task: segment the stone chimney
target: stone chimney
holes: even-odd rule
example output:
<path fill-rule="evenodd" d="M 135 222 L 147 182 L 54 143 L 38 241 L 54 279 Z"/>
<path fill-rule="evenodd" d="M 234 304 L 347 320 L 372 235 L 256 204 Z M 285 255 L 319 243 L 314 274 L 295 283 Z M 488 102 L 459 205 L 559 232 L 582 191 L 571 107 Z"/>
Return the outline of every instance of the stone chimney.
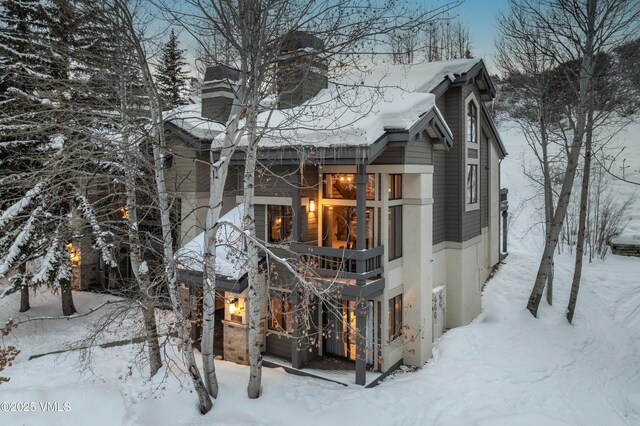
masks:
<path fill-rule="evenodd" d="M 281 48 L 281 55 L 278 61 L 278 70 L 277 81 L 279 97 L 279 109 L 290 108 L 301 105 L 318 94 L 320 90 L 328 87 L 327 68 L 327 61 L 323 57 L 324 43 L 321 39 L 310 33 L 301 31 L 293 31 L 284 36 Z"/>
<path fill-rule="evenodd" d="M 201 116 L 221 123 L 226 123 L 230 114 L 234 99 L 232 84 L 239 79 L 240 71 L 221 65 L 207 67 L 204 80 L 202 87 L 202 109 Z"/>

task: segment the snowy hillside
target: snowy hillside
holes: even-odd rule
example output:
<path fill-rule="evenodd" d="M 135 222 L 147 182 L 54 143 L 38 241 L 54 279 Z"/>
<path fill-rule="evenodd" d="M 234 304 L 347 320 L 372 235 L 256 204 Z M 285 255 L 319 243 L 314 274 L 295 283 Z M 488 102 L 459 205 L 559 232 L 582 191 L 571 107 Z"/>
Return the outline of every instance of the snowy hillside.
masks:
<path fill-rule="evenodd" d="M 486 285 L 482 314 L 470 325 L 448 331 L 435 346 L 433 359 L 420 371 L 401 373 L 370 390 L 290 375 L 279 369 L 264 369 L 263 396 L 256 400 L 246 399 L 248 368 L 225 362 L 216 363 L 221 391 L 212 411 L 203 417 L 198 413 L 188 377 L 174 364 L 149 382 L 145 378 L 146 371 L 130 370 L 127 363 L 137 344 L 94 349 L 93 374 L 78 372 L 78 352 L 45 356 L 28 361 L 28 356 L 58 350 L 71 339 L 79 339 L 96 314 L 70 321 L 34 322 L 20 327 L 7 339 L 23 350 L 16 364 L 5 371 L 12 381 L 0 385 L 0 402 L 69 402 L 69 412 L 1 412 L 1 424 L 94 424 L 98 425 L 221 424 L 263 424 L 474 425 L 640 425 L 640 259 L 611 256 L 586 266 L 573 327 L 564 318 L 573 259 L 567 254 L 558 257 L 554 307 L 542 304 L 536 320 L 524 308 L 536 270 L 540 247 L 540 231 L 530 225 L 538 220 L 534 203 L 528 202 L 534 190 L 522 173 L 522 161 L 529 161 L 520 133 L 507 128 L 502 135 L 510 155 L 502 162 L 503 186 L 508 187 L 511 212 L 510 254 L 494 278 Z M 44 293 L 33 300 L 29 316 L 58 315 L 58 300 Z M 640 124 L 625 131 L 629 142 L 627 165 L 634 161 L 640 169 L 640 144 L 632 142 L 640 132 Z M 0 321 L 25 315 L 17 314 L 18 295 L 0 301 Z M 106 296 L 76 293 L 77 310 L 84 312 L 104 301 Z M 636 213 L 627 231 L 640 233 L 640 219 Z M 616 186 L 616 191 L 632 194 L 635 188 Z M 180 353 L 172 346 L 166 353 L 176 360 Z M 640 211 L 640 201 L 636 200 L 635 211 Z"/>

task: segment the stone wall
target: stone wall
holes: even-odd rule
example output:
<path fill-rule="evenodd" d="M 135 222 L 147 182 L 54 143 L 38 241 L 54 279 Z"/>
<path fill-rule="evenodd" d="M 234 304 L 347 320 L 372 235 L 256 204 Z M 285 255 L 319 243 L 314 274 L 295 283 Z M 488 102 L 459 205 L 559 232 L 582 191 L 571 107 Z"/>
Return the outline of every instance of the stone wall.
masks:
<path fill-rule="evenodd" d="M 228 321 L 223 321 L 224 327 L 224 360 L 233 362 L 244 365 L 248 365 L 249 361 L 248 352 L 248 325 L 241 324 Z"/>

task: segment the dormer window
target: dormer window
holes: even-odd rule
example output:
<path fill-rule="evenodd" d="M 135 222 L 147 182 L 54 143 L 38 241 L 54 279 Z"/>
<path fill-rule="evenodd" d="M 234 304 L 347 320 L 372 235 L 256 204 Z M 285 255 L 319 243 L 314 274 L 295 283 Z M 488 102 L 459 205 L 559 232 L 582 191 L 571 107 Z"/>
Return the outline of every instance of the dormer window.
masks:
<path fill-rule="evenodd" d="M 466 186 L 465 199 L 465 211 L 471 211 L 479 209 L 479 169 L 480 160 L 479 137 L 479 114 L 478 116 L 479 106 L 477 100 L 473 92 L 465 100 L 465 127 L 466 131 L 465 152 L 465 162 L 466 166 L 465 175 Z"/>

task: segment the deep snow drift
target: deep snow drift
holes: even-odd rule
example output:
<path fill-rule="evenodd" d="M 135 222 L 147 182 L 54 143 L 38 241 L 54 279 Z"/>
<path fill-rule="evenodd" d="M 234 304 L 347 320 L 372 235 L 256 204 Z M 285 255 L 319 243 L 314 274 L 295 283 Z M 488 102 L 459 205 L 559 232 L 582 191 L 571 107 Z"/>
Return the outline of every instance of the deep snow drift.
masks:
<path fill-rule="evenodd" d="M 564 316 L 573 261 L 569 254 L 558 257 L 554 307 L 543 302 L 536 320 L 524 308 L 536 270 L 541 238 L 537 229 L 528 229 L 539 219 L 530 201 L 532 186 L 522 174 L 524 143 L 518 132 L 507 129 L 502 133 L 510 155 L 503 163 L 503 186 L 508 186 L 512 218 L 509 256 L 485 289 L 482 314 L 470 325 L 448 331 L 435 346 L 433 359 L 420 371 L 400 374 L 371 390 L 289 375 L 279 369 L 264 369 L 262 397 L 257 400 L 246 399 L 248 368 L 225 362 L 216 363 L 221 395 L 209 415 L 200 416 L 188 379 L 174 363 L 150 382 L 145 378 L 146 370 L 130 369 L 127 361 L 140 345 L 128 345 L 93 351 L 93 374 L 79 374 L 78 352 L 46 356 L 28 361 L 29 356 L 59 349 L 66 341 L 79 338 L 99 314 L 68 321 L 36 322 L 21 326 L 7 339 L 23 350 L 16 364 L 5 371 L 12 381 L 0 385 L 0 402 L 70 402 L 69 412 L 1 412 L 1 424 L 149 424 L 269 424 L 470 425 L 593 425 L 640 424 L 640 259 L 610 256 L 586 266 L 573 327 L 567 324 Z M 43 293 L 33 300 L 28 316 L 59 315 L 59 301 L 53 296 Z M 77 308 L 82 313 L 110 298 L 100 294 L 74 293 Z M 10 317 L 25 317 L 17 313 L 18 294 L 0 301 L 0 322 Z M 637 152 L 628 154 L 640 168 L 640 147 L 629 147 Z M 168 346 L 166 356 L 179 360 L 176 348 Z M 640 223 L 634 222 L 630 229 L 640 229 Z"/>

